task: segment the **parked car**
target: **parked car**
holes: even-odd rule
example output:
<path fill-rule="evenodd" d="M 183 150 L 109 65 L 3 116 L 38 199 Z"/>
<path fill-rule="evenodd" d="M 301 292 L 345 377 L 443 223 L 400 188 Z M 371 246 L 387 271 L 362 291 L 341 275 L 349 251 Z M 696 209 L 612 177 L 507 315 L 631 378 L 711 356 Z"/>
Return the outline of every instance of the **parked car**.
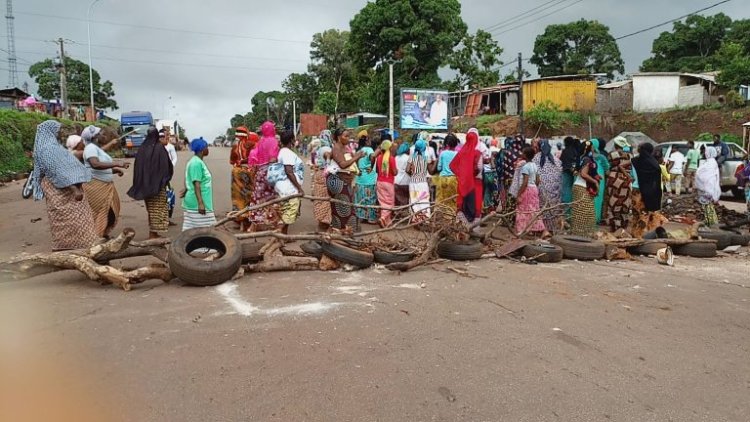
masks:
<path fill-rule="evenodd" d="M 737 180 L 735 176 L 736 171 L 746 153 L 744 149 L 738 145 L 733 143 L 727 143 L 730 151 L 729 156 L 720 169 L 720 173 L 721 187 L 723 192 L 727 192 L 731 190 L 736 199 L 744 199 L 744 189 L 737 186 Z M 670 142 L 662 143 L 658 145 L 665 159 L 669 157 L 674 149 L 679 150 L 682 154 L 687 154 L 689 147 L 686 141 L 680 141 L 676 142 Z M 709 142 L 695 142 L 695 149 L 699 150 L 703 146 L 709 147 L 713 144 Z"/>

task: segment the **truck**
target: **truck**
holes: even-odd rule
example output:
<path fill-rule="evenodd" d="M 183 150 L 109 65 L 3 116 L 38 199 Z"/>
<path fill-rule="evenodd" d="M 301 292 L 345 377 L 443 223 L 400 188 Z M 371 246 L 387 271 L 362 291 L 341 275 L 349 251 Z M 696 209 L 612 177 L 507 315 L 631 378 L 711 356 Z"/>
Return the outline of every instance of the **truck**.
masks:
<path fill-rule="evenodd" d="M 136 152 L 145 139 L 148 128 L 154 125 L 154 120 L 152 114 L 146 111 L 133 111 L 131 112 L 122 113 L 120 121 L 123 134 L 126 134 L 123 140 L 123 149 L 126 156 L 131 157 L 135 156 Z"/>

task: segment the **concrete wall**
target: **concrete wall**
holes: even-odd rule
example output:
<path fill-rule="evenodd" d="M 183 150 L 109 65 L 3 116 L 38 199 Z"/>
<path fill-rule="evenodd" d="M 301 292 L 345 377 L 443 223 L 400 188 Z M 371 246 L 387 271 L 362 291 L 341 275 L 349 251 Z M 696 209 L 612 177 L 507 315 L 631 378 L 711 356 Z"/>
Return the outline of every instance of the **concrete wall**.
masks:
<path fill-rule="evenodd" d="M 518 93 L 509 91 L 505 94 L 506 101 L 505 105 L 506 111 L 506 115 L 511 116 L 518 115 Z"/>
<path fill-rule="evenodd" d="M 696 85 L 682 86 L 679 88 L 678 103 L 680 107 L 700 106 L 706 104 L 708 101 L 708 91 L 700 84 Z"/>
<path fill-rule="evenodd" d="M 680 80 L 680 76 L 641 76 L 633 75 L 633 110 L 637 112 L 655 112 L 677 107 L 679 103 Z"/>
<path fill-rule="evenodd" d="M 623 87 L 611 89 L 598 89 L 597 91 L 596 108 L 595 109 L 597 113 L 608 114 L 618 114 L 624 112 L 633 110 L 633 92 L 632 85 L 627 85 Z"/>

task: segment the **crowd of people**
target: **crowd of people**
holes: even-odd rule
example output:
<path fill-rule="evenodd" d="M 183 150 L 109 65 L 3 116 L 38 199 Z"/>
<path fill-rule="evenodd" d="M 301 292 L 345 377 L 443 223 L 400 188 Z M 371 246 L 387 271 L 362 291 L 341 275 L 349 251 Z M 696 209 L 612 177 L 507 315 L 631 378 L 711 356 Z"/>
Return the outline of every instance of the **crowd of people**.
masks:
<path fill-rule="evenodd" d="M 463 140 L 451 133 L 443 138 L 422 132 L 409 139 L 392 139 L 387 132 L 376 138 L 363 130 L 354 137 L 347 129 L 324 130 L 303 155 L 309 155 L 312 178 L 313 212 L 319 230 L 357 231 L 364 223 L 389 227 L 398 220 L 417 225 L 437 215 L 473 227 L 486 213 L 494 211 L 508 219 L 508 225 L 517 235 L 544 237 L 565 232 L 588 236 L 605 226 L 610 230 L 631 229 L 662 208 L 664 194 L 674 193 L 695 192 L 710 226 L 718 221 L 713 207 L 721 195 L 719 167 L 726 147 L 720 140 L 697 151 L 692 143 L 687 155 L 675 151 L 665 160 L 652 144 L 642 143 L 636 152 L 625 138 L 617 137 L 609 153 L 597 139 L 583 141 L 569 137 L 560 146 L 542 138 L 529 142 L 520 135 L 506 138 L 501 148 L 497 139 L 481 140 L 477 129 L 470 129 Z M 108 155 L 118 140 L 103 139 L 100 129 L 92 125 L 66 139 L 67 152 L 58 138 L 61 124 L 49 120 L 38 127 L 34 150 L 33 185 L 36 199 L 46 199 L 54 250 L 73 249 L 90 246 L 97 239 L 108 238 L 119 221 L 120 199 L 113 180 L 131 165 Z M 260 136 L 244 127 L 235 128 L 236 140 L 230 153 L 232 210 L 251 209 L 235 219 L 241 231 L 280 230 L 285 233 L 300 215 L 306 164 L 296 150 L 296 137 L 289 130 L 277 137 L 275 123 L 269 121 L 260 126 Z M 132 185 L 126 195 L 146 204 L 151 239 L 163 236 L 168 230 L 177 196 L 171 183 L 178 154 L 161 131 L 151 127 L 135 158 Z M 201 138 L 189 142 L 193 155 L 185 168 L 185 184 L 179 195 L 182 199 L 183 230 L 216 225 L 211 171 L 203 160 L 209 153 L 208 143 Z M 737 175 L 740 182 L 750 184 L 750 163 L 746 162 Z"/>

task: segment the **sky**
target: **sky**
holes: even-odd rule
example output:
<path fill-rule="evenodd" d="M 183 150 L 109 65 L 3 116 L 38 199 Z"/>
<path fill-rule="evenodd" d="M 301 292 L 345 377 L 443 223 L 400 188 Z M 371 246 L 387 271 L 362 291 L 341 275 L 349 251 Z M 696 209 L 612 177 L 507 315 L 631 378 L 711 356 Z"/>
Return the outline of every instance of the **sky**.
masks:
<path fill-rule="evenodd" d="M 186 129 L 189 137 L 212 139 L 225 131 L 233 114 L 250 111 L 250 98 L 258 91 L 280 90 L 282 81 L 292 72 L 305 72 L 309 58 L 309 44 L 313 34 L 331 28 L 347 30 L 352 17 L 366 4 L 366 0 L 288 0 L 272 1 L 246 0 L 99 0 L 92 10 L 91 37 L 93 66 L 105 79 L 113 81 L 119 110 L 107 114 L 117 119 L 121 111 L 150 110 L 156 118 L 178 119 Z M 610 27 L 612 35 L 619 37 L 694 12 L 720 0 L 462 0 L 462 16 L 471 31 L 489 28 L 505 51 L 503 59 L 506 63 L 515 60 L 519 52 L 530 58 L 535 37 L 549 24 L 565 23 L 583 18 L 597 20 Z M 67 40 L 66 54 L 85 63 L 88 59 L 86 14 L 92 0 L 14 0 L 16 46 L 20 83 L 28 82 L 32 93 L 37 89 L 26 71 L 31 63 L 57 56 L 57 45 L 51 41 L 62 37 Z M 672 24 L 618 41 L 628 73 L 636 72 L 643 60 L 649 57 L 653 39 L 662 31 L 671 29 Z M 750 18 L 750 8 L 743 6 L 744 0 L 733 0 L 703 13 L 710 14 L 722 12 L 735 19 Z M 1 36 L 0 44 L 0 84 L 8 85 L 7 37 Z M 530 73 L 535 74 L 533 66 L 527 63 Z"/>

